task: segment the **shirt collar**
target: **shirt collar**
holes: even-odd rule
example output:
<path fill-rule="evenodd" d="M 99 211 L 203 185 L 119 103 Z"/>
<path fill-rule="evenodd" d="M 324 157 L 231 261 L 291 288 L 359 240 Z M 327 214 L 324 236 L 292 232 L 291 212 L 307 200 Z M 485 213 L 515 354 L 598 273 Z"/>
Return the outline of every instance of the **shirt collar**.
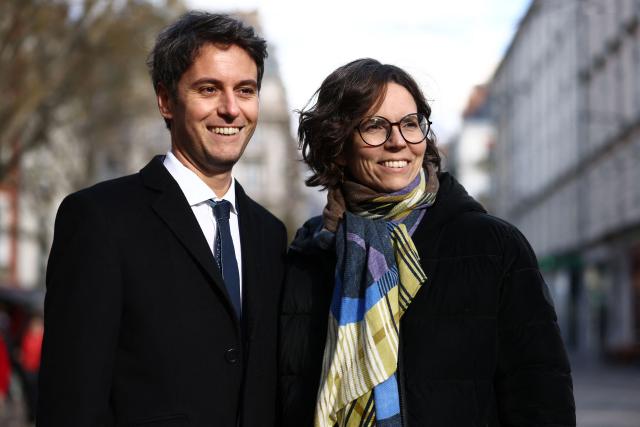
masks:
<path fill-rule="evenodd" d="M 223 199 L 229 201 L 231 205 L 233 213 L 237 213 L 235 201 L 235 178 L 232 176 L 230 187 L 222 197 L 217 197 L 214 191 L 198 177 L 195 173 L 180 162 L 170 150 L 166 155 L 163 162 L 164 166 L 176 181 L 186 198 L 190 206 L 198 205 L 207 202 L 211 199 L 218 201 Z"/>

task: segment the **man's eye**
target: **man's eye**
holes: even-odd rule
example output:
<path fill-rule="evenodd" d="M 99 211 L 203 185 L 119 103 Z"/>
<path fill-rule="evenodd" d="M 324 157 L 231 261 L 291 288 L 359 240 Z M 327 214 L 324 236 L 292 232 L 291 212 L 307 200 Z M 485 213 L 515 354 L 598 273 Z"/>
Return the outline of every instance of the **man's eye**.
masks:
<path fill-rule="evenodd" d="M 241 94 L 249 96 L 249 95 L 253 95 L 257 92 L 256 91 L 254 88 L 250 87 L 243 87 L 239 89 L 239 91 Z"/>
<path fill-rule="evenodd" d="M 216 88 L 212 86 L 205 86 L 200 89 L 200 92 L 204 94 L 211 94 L 215 92 L 216 90 Z"/>

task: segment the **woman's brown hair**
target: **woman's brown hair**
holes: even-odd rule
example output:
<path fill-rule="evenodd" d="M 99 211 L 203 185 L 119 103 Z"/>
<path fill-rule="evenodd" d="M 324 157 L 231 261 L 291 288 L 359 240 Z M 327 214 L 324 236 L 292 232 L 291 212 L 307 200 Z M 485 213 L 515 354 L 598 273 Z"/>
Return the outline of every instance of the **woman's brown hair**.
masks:
<path fill-rule="evenodd" d="M 352 140 L 355 129 L 368 112 L 378 107 L 383 102 L 388 82 L 393 82 L 403 86 L 412 96 L 417 106 L 417 112 L 425 115 L 428 120 L 431 114 L 431 109 L 418 85 L 410 75 L 400 68 L 392 65 L 382 64 L 377 60 L 366 58 L 356 60 L 338 68 L 325 79 L 314 95 L 317 99 L 313 105 L 300 111 L 298 134 L 299 142 L 304 160 L 312 170 L 312 175 L 306 179 L 306 185 L 327 188 L 335 187 L 341 182 L 344 172 L 341 166 L 335 162 L 345 148 L 345 144 Z M 441 160 L 435 142 L 435 134 L 431 130 L 426 140 L 427 145 L 424 163 L 432 162 L 439 171 Z"/>

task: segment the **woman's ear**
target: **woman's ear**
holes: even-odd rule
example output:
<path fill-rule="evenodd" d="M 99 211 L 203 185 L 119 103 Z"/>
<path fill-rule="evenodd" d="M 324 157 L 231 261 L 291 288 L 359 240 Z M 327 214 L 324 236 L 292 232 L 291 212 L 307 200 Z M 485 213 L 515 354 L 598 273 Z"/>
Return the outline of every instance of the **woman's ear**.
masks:
<path fill-rule="evenodd" d="M 346 168 L 347 164 L 347 159 L 349 155 L 350 145 L 351 147 L 351 141 L 347 141 L 342 144 L 342 145 L 340 154 L 337 155 L 335 159 L 335 163 L 339 166 L 343 168 Z"/>

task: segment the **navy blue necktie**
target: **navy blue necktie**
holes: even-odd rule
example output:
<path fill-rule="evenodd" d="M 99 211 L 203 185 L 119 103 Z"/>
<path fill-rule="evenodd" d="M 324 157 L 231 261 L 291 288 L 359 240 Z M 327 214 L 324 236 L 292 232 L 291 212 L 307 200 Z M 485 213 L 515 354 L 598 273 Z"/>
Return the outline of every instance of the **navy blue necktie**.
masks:
<path fill-rule="evenodd" d="M 229 296 L 239 319 L 241 316 L 240 282 L 237 262 L 229 223 L 231 203 L 226 200 L 217 201 L 211 200 L 213 210 L 217 225 L 214 253 L 215 258 L 224 280 Z"/>

